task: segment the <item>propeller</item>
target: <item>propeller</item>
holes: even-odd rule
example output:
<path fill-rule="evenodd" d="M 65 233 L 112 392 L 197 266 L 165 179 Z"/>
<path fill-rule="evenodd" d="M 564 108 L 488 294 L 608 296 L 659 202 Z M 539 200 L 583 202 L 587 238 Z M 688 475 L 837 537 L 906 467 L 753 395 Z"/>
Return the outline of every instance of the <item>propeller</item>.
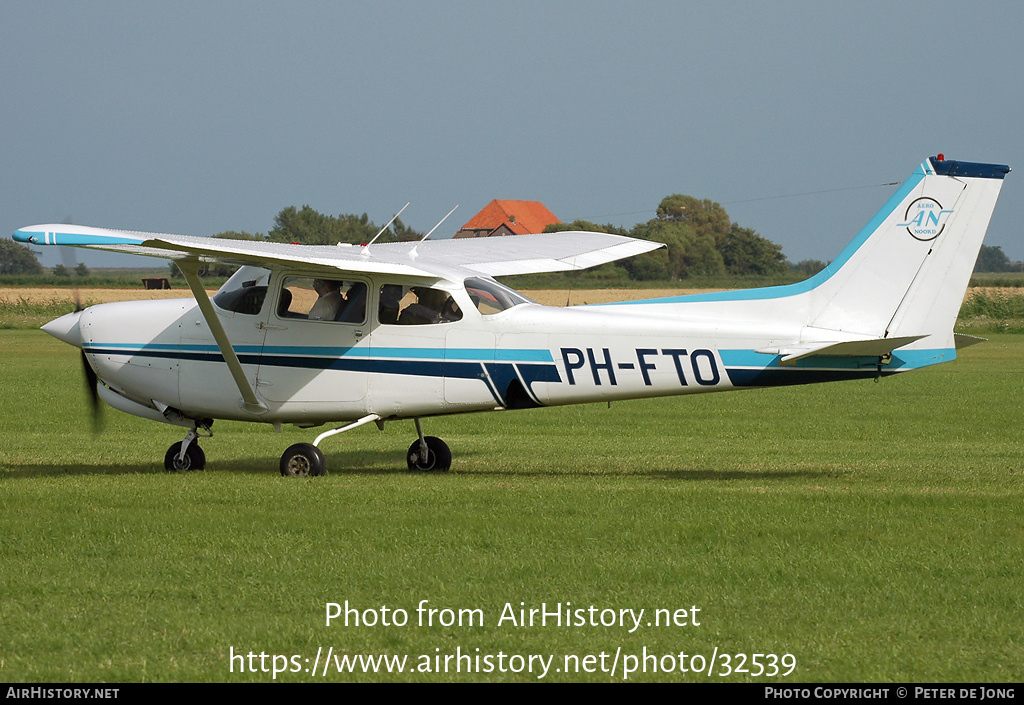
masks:
<path fill-rule="evenodd" d="M 98 433 L 102 430 L 103 422 L 102 406 L 97 386 L 99 381 L 97 375 L 91 366 L 83 349 L 81 352 L 81 361 L 84 373 L 87 392 L 89 397 L 92 416 L 93 433 Z"/>
<path fill-rule="evenodd" d="M 103 424 L 102 411 L 102 406 L 97 387 L 99 380 L 97 374 L 91 366 L 83 348 L 80 353 L 80 357 L 85 379 L 86 388 L 90 403 L 93 431 L 97 435 L 102 429 Z M 59 250 L 65 267 L 70 276 L 77 277 L 77 257 L 73 247 L 60 246 Z M 77 280 L 72 288 L 73 293 L 74 309 L 76 313 L 83 311 L 85 307 L 82 302 L 80 287 Z M 71 224 L 70 217 L 65 219 L 64 223 Z"/>

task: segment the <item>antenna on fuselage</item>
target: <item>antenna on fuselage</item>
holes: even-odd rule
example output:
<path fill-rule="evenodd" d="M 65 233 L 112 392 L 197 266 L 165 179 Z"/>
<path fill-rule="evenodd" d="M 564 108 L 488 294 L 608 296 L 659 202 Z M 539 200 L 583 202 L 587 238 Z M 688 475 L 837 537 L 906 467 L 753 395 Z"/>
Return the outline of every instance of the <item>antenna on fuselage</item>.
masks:
<path fill-rule="evenodd" d="M 369 246 L 373 244 L 380 236 L 384 232 L 396 221 L 401 214 L 411 203 L 407 202 L 378 233 L 367 243 L 363 245 L 362 252 L 367 255 L 369 251 Z"/>
<path fill-rule="evenodd" d="M 457 204 L 412 248 L 409 253 L 410 257 L 414 258 L 418 255 L 417 250 L 417 245 L 427 240 L 430 236 L 459 206 Z"/>

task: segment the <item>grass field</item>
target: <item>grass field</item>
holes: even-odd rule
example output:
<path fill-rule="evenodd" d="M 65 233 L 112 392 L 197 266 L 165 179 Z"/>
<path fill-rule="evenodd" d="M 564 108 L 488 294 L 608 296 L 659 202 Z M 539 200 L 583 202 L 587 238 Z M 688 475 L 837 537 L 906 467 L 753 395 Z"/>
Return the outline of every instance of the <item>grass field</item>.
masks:
<path fill-rule="evenodd" d="M 1024 448 L 1021 441 L 1024 335 L 994 335 L 989 343 L 965 349 L 954 363 L 889 379 L 692 397 L 425 420 L 425 431 L 448 440 L 455 458 L 450 474 L 406 473 L 403 454 L 415 435 L 411 422 L 364 428 L 325 442 L 329 476 L 304 480 L 282 479 L 276 465 L 285 446 L 312 438 L 315 432 L 217 422 L 215 438 L 204 441 L 209 470 L 175 475 L 162 471 L 162 455 L 180 431 L 107 410 L 104 433 L 90 434 L 76 351 L 37 331 L 1 331 L 0 463 L 0 681 L 271 681 L 271 672 L 242 673 L 230 654 L 281 654 L 289 670 L 276 680 L 536 680 L 538 672 L 498 672 L 497 654 L 554 656 L 545 680 L 621 681 L 627 655 L 721 655 L 792 654 L 797 665 L 788 678 L 719 673 L 635 672 L 629 680 L 800 682 L 952 681 L 1017 682 L 1024 671 Z M 494 672 L 375 674 L 307 674 L 320 648 L 336 655 L 406 655 L 409 668 L 448 654 L 494 655 Z M 646 610 L 640 627 L 497 624 L 505 604 L 529 608 L 568 602 L 575 608 Z M 325 626 L 325 604 L 347 602 L 361 609 L 407 609 L 406 626 Z M 418 626 L 416 608 L 422 599 L 435 609 L 479 609 L 484 625 Z M 700 626 L 646 626 L 655 609 L 693 608 Z M 596 672 L 565 673 L 565 656 L 589 656 Z M 602 652 L 608 667 L 619 649 L 616 675 L 600 670 Z"/>

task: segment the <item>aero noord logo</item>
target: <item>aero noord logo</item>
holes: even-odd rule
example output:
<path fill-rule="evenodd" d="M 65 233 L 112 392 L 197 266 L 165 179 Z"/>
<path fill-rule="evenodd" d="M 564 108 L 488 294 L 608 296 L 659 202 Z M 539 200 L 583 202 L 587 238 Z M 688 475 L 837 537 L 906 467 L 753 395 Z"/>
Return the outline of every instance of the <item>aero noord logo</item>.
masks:
<path fill-rule="evenodd" d="M 933 198 L 925 196 L 915 199 L 908 207 L 905 215 L 906 221 L 897 225 L 901 227 L 905 227 L 910 235 L 920 241 L 930 241 L 935 239 L 942 233 L 949 216 L 953 211 L 943 209 L 940 203 Z"/>

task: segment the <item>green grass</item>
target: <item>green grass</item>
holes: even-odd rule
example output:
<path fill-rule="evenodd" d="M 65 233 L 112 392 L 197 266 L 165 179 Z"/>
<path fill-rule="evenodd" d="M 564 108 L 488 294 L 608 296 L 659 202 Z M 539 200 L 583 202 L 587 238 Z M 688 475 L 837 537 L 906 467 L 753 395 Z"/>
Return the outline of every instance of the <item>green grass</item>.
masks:
<path fill-rule="evenodd" d="M 404 452 L 415 435 L 410 422 L 364 428 L 325 442 L 329 476 L 296 481 L 280 477 L 275 467 L 284 448 L 317 432 L 217 422 L 214 439 L 204 440 L 209 470 L 175 475 L 162 471 L 162 454 L 181 432 L 107 410 L 104 434 L 90 435 L 76 351 L 35 331 L 0 332 L 4 384 L 0 390 L 0 586 L 0 681 L 270 681 L 270 673 L 230 673 L 229 650 L 315 658 L 316 650 L 409 655 L 454 653 L 556 654 L 556 668 L 565 654 L 634 653 L 790 653 L 798 663 L 789 679 L 727 676 L 761 682 L 1017 681 L 1024 667 L 1024 548 L 1020 381 L 1024 372 L 1024 336 L 1002 335 L 968 349 L 952 364 L 874 382 L 849 383 L 425 420 L 426 432 L 447 439 L 455 455 L 452 472 L 435 476 L 404 472 Z M 624 609 L 700 608 L 700 627 L 517 627 L 495 624 L 505 603 Z M 347 601 L 362 608 L 405 608 L 412 618 L 406 627 L 324 626 L 325 603 Z M 426 598 L 434 608 L 480 608 L 485 626 L 416 627 L 415 606 Z M 528 673 L 351 676 L 332 673 L 327 680 L 535 680 Z M 709 680 L 705 674 L 637 674 L 632 680 Z M 549 673 L 547 680 L 613 680 L 599 673 Z M 278 680 L 307 682 L 323 678 L 288 672 Z"/>
<path fill-rule="evenodd" d="M 20 296 L 17 300 L 11 300 L 4 298 L 0 298 L 0 330 L 24 330 L 37 329 L 46 323 L 58 317 L 74 311 L 76 305 L 72 302 L 55 299 L 45 302 L 31 302 Z"/>
<path fill-rule="evenodd" d="M 141 268 L 98 268 L 91 270 L 89 275 L 82 277 L 73 273 L 68 276 L 58 276 L 48 273 L 33 275 L 14 275 L 8 274 L 0 275 L 0 287 L 31 287 L 68 289 L 79 288 L 143 288 L 142 278 L 168 278 L 174 288 L 188 288 L 182 276 L 173 277 L 167 267 L 145 269 Z M 219 287 L 227 278 L 222 276 L 203 276 L 203 282 L 208 287 Z"/>
<path fill-rule="evenodd" d="M 1020 272 L 1004 272 L 1000 273 L 992 272 L 975 272 L 972 276 L 970 282 L 970 286 L 975 287 L 993 287 L 1016 288 L 1024 287 L 1024 273 Z"/>
<path fill-rule="evenodd" d="M 1019 333 L 1024 332 L 1024 294 L 1006 294 L 1000 293 L 990 294 L 982 290 L 972 295 L 963 305 L 960 312 L 960 327 L 965 332 L 1008 332 Z"/>

